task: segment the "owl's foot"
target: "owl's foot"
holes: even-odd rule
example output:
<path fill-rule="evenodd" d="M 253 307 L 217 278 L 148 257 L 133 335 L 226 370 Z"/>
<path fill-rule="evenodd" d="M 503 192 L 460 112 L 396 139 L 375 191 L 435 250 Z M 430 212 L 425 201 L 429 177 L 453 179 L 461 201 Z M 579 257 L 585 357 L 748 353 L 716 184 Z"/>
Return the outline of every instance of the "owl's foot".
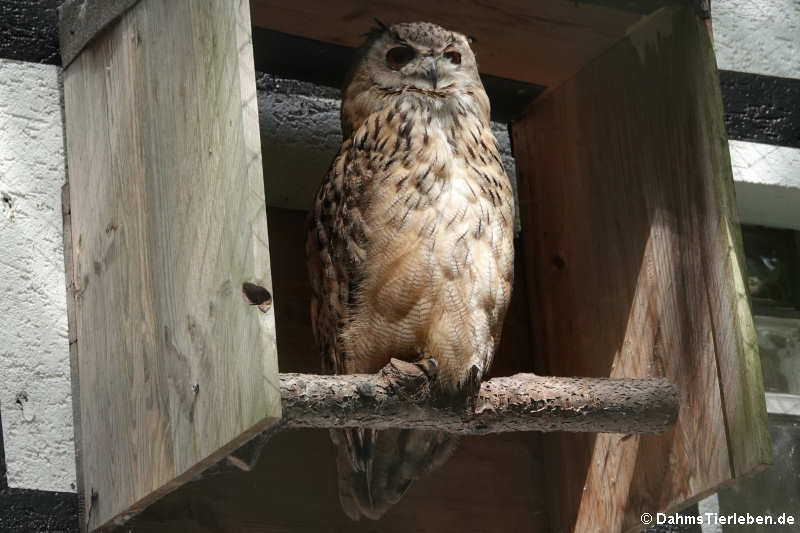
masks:
<path fill-rule="evenodd" d="M 478 366 L 472 365 L 461 389 L 461 393 L 460 395 L 467 413 L 473 413 L 475 409 L 478 396 L 481 388 L 482 374 Z"/>
<path fill-rule="evenodd" d="M 442 390 L 437 380 L 439 373 L 439 366 L 436 360 L 432 358 L 424 358 L 414 362 L 409 362 L 394 358 L 379 372 L 387 380 L 394 393 L 404 400 L 414 403 L 420 403 L 429 402 L 440 407 L 462 410 L 470 414 L 474 411 L 483 376 L 479 368 L 473 364 L 464 380 L 460 385 L 457 393 Z"/>
<path fill-rule="evenodd" d="M 435 359 L 429 358 L 412 363 L 393 358 L 381 371 L 382 375 L 389 383 L 395 393 L 404 400 L 416 403 L 424 402 L 429 398 L 439 372 L 439 367 Z"/>
<path fill-rule="evenodd" d="M 420 368 L 428 377 L 430 380 L 434 380 L 438 377 L 439 371 L 439 367 L 438 363 L 435 359 L 431 358 L 426 358 L 421 360 L 414 363 L 413 364 Z"/>

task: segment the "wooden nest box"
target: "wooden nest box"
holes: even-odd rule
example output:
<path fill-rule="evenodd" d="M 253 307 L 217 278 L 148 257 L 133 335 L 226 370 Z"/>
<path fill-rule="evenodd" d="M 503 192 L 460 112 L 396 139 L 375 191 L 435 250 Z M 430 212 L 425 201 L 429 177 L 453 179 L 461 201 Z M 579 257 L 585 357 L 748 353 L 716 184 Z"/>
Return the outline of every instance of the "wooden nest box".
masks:
<path fill-rule="evenodd" d="M 667 1 L 411 2 L 228 0 L 68 1 L 61 12 L 69 183 L 65 188 L 65 234 L 80 487 L 88 530 L 125 523 L 136 531 L 531 531 L 610 532 L 642 529 L 641 514 L 675 510 L 769 463 L 770 449 L 756 340 L 742 274 L 741 241 L 708 14 L 700 0 Z M 587 410 L 561 417 L 571 423 L 605 405 L 588 378 L 667 379 L 678 393 L 677 420 L 659 435 L 626 431 L 627 406 L 591 432 L 514 432 L 465 437 L 457 453 L 444 467 L 418 482 L 380 522 L 350 522 L 339 508 L 333 450 L 325 429 L 299 429 L 274 435 L 249 473 L 224 468 L 226 458 L 249 440 L 281 420 L 282 372 L 316 372 L 319 362 L 310 331 L 302 212 L 269 208 L 270 161 L 261 159 L 251 27 L 262 28 L 304 44 L 303 50 L 356 47 L 376 18 L 390 23 L 424 19 L 470 35 L 497 110 L 508 108 L 513 95 L 537 95 L 522 105 L 510 125 L 517 167 L 521 232 L 517 240 L 516 288 L 492 375 L 578 376 L 563 406 L 586 400 Z M 541 91 L 504 91 L 509 87 L 538 87 Z M 296 176 L 317 183 L 323 175 Z"/>

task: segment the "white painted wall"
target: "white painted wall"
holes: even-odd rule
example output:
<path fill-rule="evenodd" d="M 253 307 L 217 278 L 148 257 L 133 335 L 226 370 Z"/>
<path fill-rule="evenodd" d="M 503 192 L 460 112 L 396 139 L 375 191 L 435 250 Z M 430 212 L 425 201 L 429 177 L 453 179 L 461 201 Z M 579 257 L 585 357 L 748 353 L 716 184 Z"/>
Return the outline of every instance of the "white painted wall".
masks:
<path fill-rule="evenodd" d="M 800 78 L 800 0 L 718 0 L 711 2 L 714 40 L 717 61 L 719 69 L 796 79 Z M 800 149 L 774 146 L 750 142 L 730 141 L 731 160 L 741 221 L 748 224 L 800 230 Z"/>
<path fill-rule="evenodd" d="M 732 168 L 741 222 L 745 224 L 800 230 L 800 149 L 729 140 Z"/>
<path fill-rule="evenodd" d="M 59 73 L 58 67 L 0 59 L 0 401 L 9 486 L 64 491 L 75 491 L 75 462 L 73 436 L 60 191 L 65 177 Z"/>
<path fill-rule="evenodd" d="M 800 0 L 712 0 L 711 5 L 714 37 L 717 60 L 720 69 L 791 78 L 800 78 Z"/>

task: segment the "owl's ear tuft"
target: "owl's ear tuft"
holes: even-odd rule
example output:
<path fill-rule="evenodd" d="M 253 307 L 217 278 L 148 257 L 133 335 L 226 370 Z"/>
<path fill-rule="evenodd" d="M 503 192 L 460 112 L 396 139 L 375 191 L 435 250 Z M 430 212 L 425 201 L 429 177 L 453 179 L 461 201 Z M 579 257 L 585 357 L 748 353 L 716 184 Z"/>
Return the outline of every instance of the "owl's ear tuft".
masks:
<path fill-rule="evenodd" d="M 392 34 L 392 31 L 389 26 L 380 20 L 374 17 L 375 26 L 371 28 L 364 35 L 369 41 L 374 40 L 380 36 L 384 34 Z"/>

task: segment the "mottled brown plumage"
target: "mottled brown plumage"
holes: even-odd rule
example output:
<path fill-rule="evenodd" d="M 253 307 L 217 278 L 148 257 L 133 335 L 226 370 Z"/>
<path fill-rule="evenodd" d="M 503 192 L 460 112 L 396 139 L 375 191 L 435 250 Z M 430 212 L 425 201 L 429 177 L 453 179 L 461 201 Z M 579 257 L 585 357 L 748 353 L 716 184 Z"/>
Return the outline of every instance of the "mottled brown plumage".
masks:
<path fill-rule="evenodd" d="M 484 376 L 496 350 L 511 292 L 513 272 L 513 196 L 489 123 L 489 102 L 479 78 L 475 59 L 465 36 L 428 23 L 406 23 L 375 31 L 360 51 L 343 93 L 342 114 L 343 144 L 317 194 L 310 219 L 307 250 L 313 296 L 311 305 L 313 328 L 326 371 L 336 373 L 375 373 L 393 357 L 411 361 L 433 357 L 439 364 L 438 386 L 444 394 L 458 395 L 467 384 L 473 365 Z M 399 499 L 413 480 L 447 460 L 455 444 L 453 437 L 437 432 L 406 430 L 376 432 L 369 430 L 340 430 L 331 432 L 338 453 L 339 489 L 343 508 L 351 518 L 378 518 Z"/>

